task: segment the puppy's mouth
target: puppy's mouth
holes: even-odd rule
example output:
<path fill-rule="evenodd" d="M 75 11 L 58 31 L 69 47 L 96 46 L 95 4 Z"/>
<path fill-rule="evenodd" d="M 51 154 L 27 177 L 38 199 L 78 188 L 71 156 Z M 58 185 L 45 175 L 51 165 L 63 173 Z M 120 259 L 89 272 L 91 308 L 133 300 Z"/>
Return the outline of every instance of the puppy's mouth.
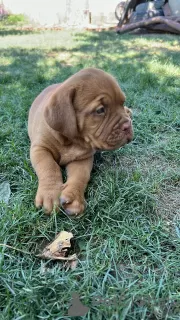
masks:
<path fill-rule="evenodd" d="M 118 139 L 118 141 L 114 143 L 108 142 L 108 144 L 106 148 L 106 150 L 114 150 L 118 149 L 131 142 L 132 141 L 132 137 L 128 136 L 130 137 L 125 137 L 125 138 L 120 140 L 120 142 Z"/>
<path fill-rule="evenodd" d="M 96 150 L 102 151 L 109 150 L 114 150 L 119 148 L 131 142 L 133 138 L 133 131 L 132 122 L 130 118 L 128 119 L 126 118 L 123 123 L 121 122 L 115 122 L 111 130 L 107 130 L 108 126 L 104 126 L 99 135 L 95 134 L 96 135 L 90 134 L 89 133 L 87 140 L 91 145 L 92 148 Z"/>
<path fill-rule="evenodd" d="M 129 120 L 125 122 L 120 126 L 115 126 L 111 132 L 106 138 L 106 141 L 110 148 L 115 149 L 120 147 L 126 144 L 131 142 L 133 138 L 133 131 L 132 124 L 131 120 Z"/>
<path fill-rule="evenodd" d="M 93 146 L 94 144 L 94 149 L 98 151 L 104 151 L 109 150 L 109 151 L 118 149 L 131 142 L 133 138 L 133 132 L 129 132 L 129 133 L 118 138 L 114 139 L 110 139 L 106 141 L 94 141 Z"/>

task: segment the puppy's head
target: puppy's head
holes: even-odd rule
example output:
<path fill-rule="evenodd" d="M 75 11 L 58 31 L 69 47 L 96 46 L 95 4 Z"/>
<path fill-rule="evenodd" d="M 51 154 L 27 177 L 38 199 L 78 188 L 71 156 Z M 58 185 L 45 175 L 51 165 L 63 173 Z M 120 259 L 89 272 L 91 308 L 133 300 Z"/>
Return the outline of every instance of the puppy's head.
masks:
<path fill-rule="evenodd" d="M 55 92 L 53 93 L 47 106 L 45 109 L 45 118 L 50 127 L 58 131 L 71 140 L 78 138 L 85 141 L 95 149 L 106 150 L 116 149 L 131 141 L 133 137 L 133 134 L 130 109 L 124 106 L 125 96 L 114 78 L 110 75 L 101 70 L 93 68 L 88 68 L 80 71 L 68 79 L 62 84 L 56 88 Z"/>

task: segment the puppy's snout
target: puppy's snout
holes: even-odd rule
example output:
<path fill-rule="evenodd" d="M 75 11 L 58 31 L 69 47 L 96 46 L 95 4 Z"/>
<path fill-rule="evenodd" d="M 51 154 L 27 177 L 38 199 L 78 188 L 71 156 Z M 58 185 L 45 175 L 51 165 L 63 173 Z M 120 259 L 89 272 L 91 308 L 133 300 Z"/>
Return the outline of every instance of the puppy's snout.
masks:
<path fill-rule="evenodd" d="M 131 129 L 131 120 L 128 120 L 122 124 L 122 131 L 127 132 Z"/>

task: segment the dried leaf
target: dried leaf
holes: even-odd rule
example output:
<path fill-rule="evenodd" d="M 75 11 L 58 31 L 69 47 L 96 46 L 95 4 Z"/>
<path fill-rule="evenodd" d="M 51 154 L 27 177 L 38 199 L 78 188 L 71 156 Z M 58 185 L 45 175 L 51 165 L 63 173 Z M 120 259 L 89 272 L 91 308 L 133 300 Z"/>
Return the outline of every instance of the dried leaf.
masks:
<path fill-rule="evenodd" d="M 61 231 L 57 236 L 54 241 L 44 248 L 43 252 L 37 256 L 39 257 L 47 259 L 58 260 L 66 261 L 70 263 L 73 267 L 70 267 L 73 269 L 76 264 L 77 266 L 77 256 L 76 254 L 68 255 L 71 248 L 71 241 L 69 241 L 73 238 L 73 234 L 71 232 Z"/>

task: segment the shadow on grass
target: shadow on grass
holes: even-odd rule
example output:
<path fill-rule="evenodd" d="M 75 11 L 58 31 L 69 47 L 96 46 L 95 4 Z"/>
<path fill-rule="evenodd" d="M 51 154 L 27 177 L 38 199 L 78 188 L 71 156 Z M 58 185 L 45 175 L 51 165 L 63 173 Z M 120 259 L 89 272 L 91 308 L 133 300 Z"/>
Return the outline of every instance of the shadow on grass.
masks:
<path fill-rule="evenodd" d="M 163 69 L 159 71 L 153 66 L 154 62 L 154 54 L 150 48 L 146 48 L 144 44 L 140 43 L 144 51 L 137 47 L 136 39 L 140 37 L 131 35 L 120 36 L 110 32 L 101 32 L 78 33 L 73 36 L 77 41 L 74 47 L 68 48 L 60 46 L 44 49 L 34 47 L 30 49 L 24 48 L 16 48 L 0 49 L 0 55 L 4 62 L 0 66 L 0 92 L 4 95 L 3 86 L 5 85 L 12 91 L 8 94 L 14 94 L 19 89 L 24 92 L 21 97 L 24 99 L 23 111 L 19 105 L 20 112 L 27 112 L 31 103 L 40 91 L 49 85 L 55 83 L 62 82 L 70 76 L 81 69 L 87 67 L 96 67 L 104 70 L 114 75 L 127 95 L 128 104 L 133 106 L 138 104 L 138 109 L 145 111 L 144 119 L 146 130 L 146 140 L 148 136 L 148 131 L 151 140 L 153 130 L 159 125 L 161 119 L 162 109 L 162 100 L 164 106 L 176 97 L 178 93 L 174 89 L 174 82 L 177 81 L 176 77 L 170 72 L 163 74 L 164 63 L 173 62 L 174 68 L 179 65 L 178 52 L 172 51 L 175 46 L 174 41 L 178 42 L 176 36 L 167 36 L 167 40 L 169 45 L 169 51 L 163 43 L 164 36 L 160 35 L 144 37 L 143 40 L 155 40 L 164 50 L 162 55 L 159 59 L 159 67 Z M 146 98 L 152 95 L 152 109 L 150 113 L 146 108 Z M 164 93 L 167 89 L 169 93 L 168 100 L 164 98 Z M 145 140 L 144 131 L 140 138 L 142 143 Z M 157 122 L 152 121 L 152 110 Z M 149 61 L 152 61 L 151 69 L 149 66 Z M 137 130 L 142 133 L 141 127 Z M 63 57 L 66 52 L 68 56 Z"/>
<path fill-rule="evenodd" d="M 138 36 L 128 35 L 121 37 L 113 32 L 96 32 L 92 33 L 76 33 L 73 38 L 80 42 L 80 43 L 71 49 L 64 47 L 54 47 L 49 49 L 48 51 L 54 54 L 54 58 L 50 57 L 56 65 L 58 72 L 48 79 L 51 83 L 56 82 L 56 78 L 61 81 L 66 79 L 58 74 L 64 69 L 70 71 L 64 74 L 68 77 L 80 69 L 88 66 L 92 66 L 101 68 L 108 72 L 112 72 L 116 76 L 117 80 L 124 82 L 128 81 L 130 76 L 135 75 L 133 80 L 137 80 L 137 86 L 139 81 L 145 84 L 153 86 L 158 86 L 159 78 L 155 71 L 152 72 L 148 69 L 147 64 L 153 58 L 154 54 L 150 48 L 143 46 L 140 48 L 134 43 Z M 27 64 L 31 63 L 31 72 L 35 71 L 34 73 L 40 72 L 47 73 L 48 71 L 48 67 L 43 69 L 39 62 L 47 59 L 47 50 L 45 51 L 37 48 L 29 49 L 9 48 L 11 49 L 0 50 L 1 56 L 12 58 L 11 64 L 1 66 L 0 71 L 13 73 L 13 69 L 20 67 L 22 71 L 27 69 Z M 161 60 L 163 66 L 163 62 L 167 62 L 167 59 L 171 60 L 174 64 L 178 66 L 179 52 L 173 51 L 175 37 L 167 36 L 167 40 L 171 45 L 169 49 L 165 48 L 161 43 L 164 38 L 160 35 L 151 36 L 151 38 L 145 36 L 144 39 L 152 40 L 153 39 L 160 43 L 160 48 L 156 48 L 159 49 L 164 50 Z M 73 61 L 70 65 L 68 60 L 60 61 L 56 60 L 57 56 L 63 53 L 63 52 L 68 53 Z M 170 75 L 166 75 L 166 78 L 171 77 Z M 13 32 L 18 30 L 9 30 L 13 33 Z"/>
<path fill-rule="evenodd" d="M 10 90 L 10 95 L 13 95 L 18 89 L 22 92 L 21 96 L 25 104 L 18 106 L 17 110 L 26 117 L 30 105 L 39 92 L 50 84 L 62 82 L 70 76 L 81 69 L 87 67 L 96 67 L 104 70 L 114 75 L 121 85 L 127 96 L 128 104 L 133 106 L 137 104 L 139 109 L 146 113 L 141 120 L 144 121 L 146 130 L 146 137 L 144 137 L 144 131 L 138 128 L 140 142 L 151 140 L 153 136 L 154 121 L 149 121 L 152 119 L 152 109 L 157 120 L 161 119 L 161 101 L 163 99 L 163 90 L 168 90 L 174 99 L 177 94 L 174 90 L 173 83 L 176 78 L 170 73 L 158 75 L 156 68 L 150 69 L 148 63 L 154 59 L 154 53 L 142 43 L 143 51 L 137 46 L 136 40 L 139 36 L 126 35 L 122 36 L 117 35 L 113 32 L 105 32 L 101 33 L 97 32 L 89 32 L 85 33 L 78 33 L 73 36 L 78 42 L 71 48 L 59 46 L 46 49 L 35 47 L 30 49 L 24 48 L 18 48 L 0 49 L 0 56 L 6 61 L 0 65 L 0 91 L 4 94 L 2 86 L 6 85 Z M 170 49 L 166 49 L 160 59 L 159 64 L 163 68 L 164 64 L 168 59 L 173 60 L 173 65 L 178 66 L 177 52 L 172 53 L 174 42 L 178 40 L 176 36 L 166 36 Z M 164 49 L 163 40 L 165 36 L 159 35 L 150 36 L 142 38 L 149 41 L 153 39 Z M 152 96 L 152 108 L 148 115 L 148 109 L 146 109 L 146 95 Z M 67 53 L 68 57 L 63 58 L 63 53 Z M 11 103 L 9 98 L 9 104 Z"/>

